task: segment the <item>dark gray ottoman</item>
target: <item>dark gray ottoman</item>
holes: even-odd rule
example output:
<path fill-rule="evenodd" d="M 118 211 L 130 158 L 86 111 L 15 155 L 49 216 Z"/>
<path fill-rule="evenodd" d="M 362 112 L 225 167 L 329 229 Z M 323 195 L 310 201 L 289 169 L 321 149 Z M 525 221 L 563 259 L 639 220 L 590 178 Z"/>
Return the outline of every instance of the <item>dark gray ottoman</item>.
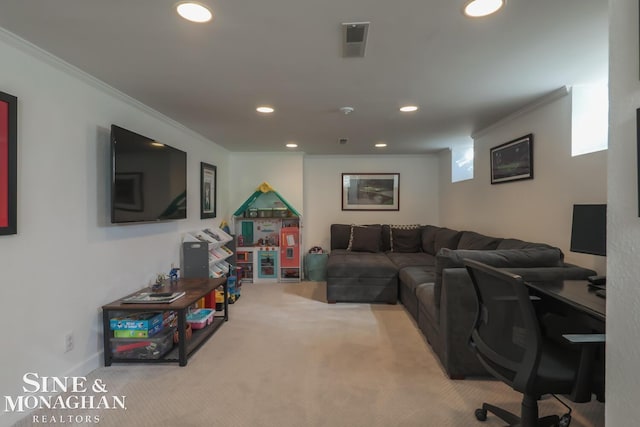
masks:
<path fill-rule="evenodd" d="M 397 268 L 383 252 L 374 253 L 354 252 L 343 250 L 335 250 L 330 254 L 327 266 L 327 299 L 328 303 L 343 302 L 376 303 L 385 303 L 396 304 L 398 297 L 398 275 Z"/>

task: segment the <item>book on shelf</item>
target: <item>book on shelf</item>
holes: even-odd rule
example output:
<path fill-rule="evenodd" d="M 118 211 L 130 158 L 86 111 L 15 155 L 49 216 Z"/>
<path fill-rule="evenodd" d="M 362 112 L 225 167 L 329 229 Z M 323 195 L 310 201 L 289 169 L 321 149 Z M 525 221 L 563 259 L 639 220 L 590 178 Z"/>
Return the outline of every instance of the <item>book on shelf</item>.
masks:
<path fill-rule="evenodd" d="M 142 303 L 146 304 L 163 303 L 171 303 L 185 295 L 185 291 L 179 292 L 165 293 L 149 292 L 142 292 L 123 299 L 122 302 L 125 303 Z"/>

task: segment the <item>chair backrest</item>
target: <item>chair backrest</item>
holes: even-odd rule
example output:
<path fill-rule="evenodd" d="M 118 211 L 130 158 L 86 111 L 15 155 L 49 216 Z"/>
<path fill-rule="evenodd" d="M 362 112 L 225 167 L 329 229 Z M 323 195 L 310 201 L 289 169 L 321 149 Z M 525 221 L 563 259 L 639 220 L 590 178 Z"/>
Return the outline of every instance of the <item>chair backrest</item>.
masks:
<path fill-rule="evenodd" d="M 478 312 L 469 342 L 481 362 L 489 372 L 509 385 L 516 390 L 525 393 L 533 389 L 541 352 L 541 334 L 535 311 L 525 283 L 521 277 L 476 261 L 465 259 L 464 263 L 473 283 L 478 302 Z"/>

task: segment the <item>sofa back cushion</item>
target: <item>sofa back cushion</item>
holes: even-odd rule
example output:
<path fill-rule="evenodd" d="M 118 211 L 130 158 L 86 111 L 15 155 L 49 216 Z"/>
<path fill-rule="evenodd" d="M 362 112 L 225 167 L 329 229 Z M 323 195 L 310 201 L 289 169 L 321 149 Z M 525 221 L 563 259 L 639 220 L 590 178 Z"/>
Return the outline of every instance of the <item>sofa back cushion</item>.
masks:
<path fill-rule="evenodd" d="M 347 224 L 332 224 L 330 228 L 330 240 L 331 250 L 338 249 L 347 249 L 349 242 L 351 234 L 351 225 Z"/>
<path fill-rule="evenodd" d="M 390 244 L 392 252 L 411 253 L 421 252 L 422 246 L 422 231 L 420 225 L 390 225 Z"/>
<path fill-rule="evenodd" d="M 434 250 L 436 255 L 443 248 L 456 249 L 460 238 L 462 233 L 458 231 L 445 228 L 440 228 L 435 232 L 434 243 Z"/>
<path fill-rule="evenodd" d="M 434 247 L 435 243 L 435 238 L 436 232 L 441 228 L 436 226 L 430 225 L 426 225 L 422 227 L 422 251 L 435 256 L 437 252 L 436 252 Z"/>
<path fill-rule="evenodd" d="M 490 250 L 453 250 L 445 248 L 441 249 L 437 254 L 435 267 L 436 271 L 436 280 L 434 290 L 437 304 L 439 308 L 442 283 L 443 270 L 450 268 L 464 268 L 463 259 L 472 259 L 499 268 L 524 268 L 547 267 L 559 267 L 563 265 L 563 254 L 560 249 L 551 247 L 532 247 L 534 248 L 516 249 Z"/>
<path fill-rule="evenodd" d="M 534 243 L 512 238 L 501 239 L 496 249 L 514 249 L 537 248 L 552 248 L 554 247 L 547 244 L 541 243 Z"/>
<path fill-rule="evenodd" d="M 494 250 L 498 248 L 498 246 L 502 239 L 487 236 L 471 231 L 463 231 L 460 237 L 458 244 L 457 249 L 482 250 Z"/>
<path fill-rule="evenodd" d="M 390 226 L 387 224 L 383 224 L 382 226 L 381 247 L 381 251 L 386 252 L 391 250 L 390 231 Z"/>

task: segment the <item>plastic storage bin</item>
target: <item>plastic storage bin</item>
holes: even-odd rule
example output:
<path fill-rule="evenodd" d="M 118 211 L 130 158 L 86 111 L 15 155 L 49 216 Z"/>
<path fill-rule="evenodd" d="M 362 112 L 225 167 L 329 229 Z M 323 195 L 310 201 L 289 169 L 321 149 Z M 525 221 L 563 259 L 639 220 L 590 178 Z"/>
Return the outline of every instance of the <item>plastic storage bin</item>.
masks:
<path fill-rule="evenodd" d="M 150 331 L 158 325 L 162 325 L 163 321 L 163 312 L 140 312 L 136 313 L 128 313 L 114 317 L 110 319 L 110 330 L 125 330 L 129 329 L 138 330 L 145 330 Z"/>
<path fill-rule="evenodd" d="M 317 254 L 311 253 L 305 256 L 305 270 L 307 279 L 313 281 L 326 281 L 326 266 L 328 259 L 328 253 L 321 253 Z"/>
<path fill-rule="evenodd" d="M 166 328 L 153 337 L 147 338 L 111 338 L 111 350 L 113 357 L 117 358 L 136 359 L 158 359 L 165 355 L 168 351 L 172 349 L 174 344 L 173 339 L 173 334 L 176 328 Z"/>
<path fill-rule="evenodd" d="M 206 326 L 212 323 L 215 310 L 207 308 L 199 309 L 193 310 L 188 313 L 186 317 L 187 322 L 191 325 L 191 328 L 195 330 L 204 328 Z"/>

